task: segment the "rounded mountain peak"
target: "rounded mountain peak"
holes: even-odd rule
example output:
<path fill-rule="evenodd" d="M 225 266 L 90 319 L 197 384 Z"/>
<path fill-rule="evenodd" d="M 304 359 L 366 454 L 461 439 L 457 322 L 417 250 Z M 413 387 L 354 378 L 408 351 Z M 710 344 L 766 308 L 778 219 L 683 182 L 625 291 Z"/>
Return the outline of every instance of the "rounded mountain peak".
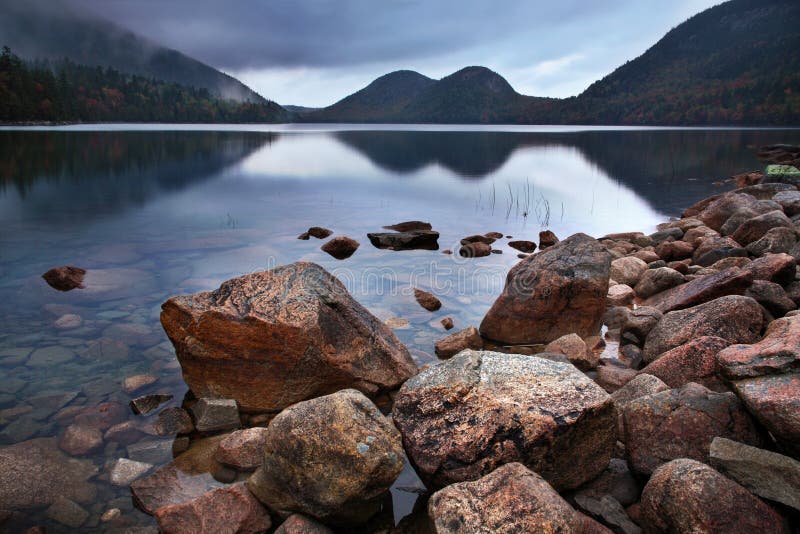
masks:
<path fill-rule="evenodd" d="M 468 66 L 442 79 L 442 82 L 457 84 L 466 84 L 475 87 L 482 87 L 496 93 L 516 94 L 516 92 L 506 79 L 497 73 L 483 66 Z"/>

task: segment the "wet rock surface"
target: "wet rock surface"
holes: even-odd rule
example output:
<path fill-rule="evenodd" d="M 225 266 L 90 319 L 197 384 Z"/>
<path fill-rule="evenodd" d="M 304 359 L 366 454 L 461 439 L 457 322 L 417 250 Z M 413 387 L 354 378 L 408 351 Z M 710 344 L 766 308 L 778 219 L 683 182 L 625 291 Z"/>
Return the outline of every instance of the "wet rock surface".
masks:
<path fill-rule="evenodd" d="M 41 276 L 51 287 L 60 291 L 69 291 L 78 288 L 83 288 L 83 282 L 86 270 L 78 267 L 70 266 L 64 266 L 51 269 Z"/>
<path fill-rule="evenodd" d="M 472 326 L 448 336 L 436 342 L 435 347 L 435 354 L 440 358 L 448 358 L 453 356 L 466 349 L 481 350 L 484 345 L 483 340 L 475 327 Z"/>
<path fill-rule="evenodd" d="M 341 260 L 348 258 L 353 255 L 360 245 L 356 240 L 345 236 L 339 236 L 332 239 L 321 246 L 321 250 L 322 250 L 335 258 Z"/>
<path fill-rule="evenodd" d="M 220 443 L 214 457 L 220 463 L 231 466 L 239 470 L 248 471 L 255 469 L 263 463 L 263 450 L 267 440 L 268 430 L 264 427 L 254 427 L 233 432 L 224 438 Z"/>
<path fill-rule="evenodd" d="M 403 385 L 395 401 L 392 418 L 402 434 L 405 450 L 421 478 L 434 487 L 441 487 L 454 482 L 477 479 L 503 464 L 519 461 L 540 474 L 557 489 L 574 488 L 597 475 L 607 466 L 616 437 L 616 416 L 611 399 L 605 392 L 571 365 L 531 356 L 515 355 L 484 351 L 465 351 L 446 361 L 426 369 Z"/>
<path fill-rule="evenodd" d="M 420 306 L 429 311 L 436 311 L 440 309 L 442 305 L 441 301 L 437 297 L 430 293 L 426 291 L 414 288 L 414 293 L 415 299 Z"/>
<path fill-rule="evenodd" d="M 439 233 L 432 230 L 407 230 L 409 231 L 368 233 L 367 236 L 373 246 L 380 249 L 386 249 L 399 251 L 406 250 L 438 250 L 439 246 L 438 241 Z"/>
<path fill-rule="evenodd" d="M 164 303 L 161 317 L 163 326 L 175 346 L 186 382 L 197 396 L 223 396 L 236 399 L 243 411 L 276 411 L 292 403 L 347 387 L 354 387 L 369 394 L 396 387 L 415 372 L 415 366 L 407 350 L 389 329 L 350 296 L 342 284 L 318 265 L 302 262 L 229 280 L 216 291 L 171 299 Z"/>

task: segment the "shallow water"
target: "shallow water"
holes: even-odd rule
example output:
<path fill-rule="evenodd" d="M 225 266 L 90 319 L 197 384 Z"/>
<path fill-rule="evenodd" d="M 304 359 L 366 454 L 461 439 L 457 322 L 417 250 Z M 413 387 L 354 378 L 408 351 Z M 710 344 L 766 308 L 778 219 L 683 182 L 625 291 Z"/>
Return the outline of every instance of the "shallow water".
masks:
<path fill-rule="evenodd" d="M 506 271 L 517 261 L 516 251 L 498 241 L 502 254 L 470 260 L 431 251 L 392 252 L 373 248 L 365 236 L 385 225 L 415 219 L 428 221 L 441 233 L 440 249 L 456 248 L 460 237 L 492 231 L 536 241 L 539 230 L 550 227 L 560 238 L 579 231 L 596 236 L 626 230 L 654 231 L 655 225 L 702 198 L 733 186 L 714 185 L 732 174 L 760 168 L 753 149 L 767 143 L 800 143 L 800 130 L 643 129 L 547 127 L 355 126 L 223 127 L 102 125 L 98 126 L 0 131 L 0 430 L 0 446 L 60 434 L 76 412 L 105 403 L 127 404 L 130 399 L 119 387 L 124 377 L 149 371 L 160 380 L 138 393 L 171 392 L 177 406 L 186 392 L 173 351 L 158 322 L 160 304 L 171 295 L 216 288 L 221 281 L 245 273 L 299 260 L 315 261 L 338 275 L 358 300 L 380 318 L 403 317 L 410 325 L 395 331 L 420 364 L 433 361 L 433 342 L 445 335 L 439 319 L 451 315 L 458 329 L 477 324 L 503 286 Z M 152 524 L 151 518 L 133 509 L 128 489 L 113 487 L 99 477 L 92 480 L 98 493 L 85 507 L 91 514 L 83 529 L 103 529 L 98 517 L 108 508 L 120 508 L 128 524 Z M 361 241 L 361 248 L 348 260 L 337 261 L 320 250 L 321 240 L 297 241 L 296 236 L 316 224 Z M 39 276 L 51 267 L 68 264 L 90 269 L 91 288 L 62 293 L 48 287 Z M 410 286 L 428 288 L 443 300 L 442 310 L 430 314 L 415 303 Z M 128 456 L 127 443 L 108 442 L 102 451 L 88 457 L 102 473 L 107 460 Z M 417 495 L 395 490 L 393 506 L 396 520 L 409 513 Z M 17 520 L 16 525 L 49 524 L 41 509 L 33 509 Z M 80 326 L 60 330 L 54 322 L 66 313 L 81 316 Z M 396 486 L 418 486 L 412 470 L 406 470 Z M 113 421 L 137 417 L 126 412 Z"/>

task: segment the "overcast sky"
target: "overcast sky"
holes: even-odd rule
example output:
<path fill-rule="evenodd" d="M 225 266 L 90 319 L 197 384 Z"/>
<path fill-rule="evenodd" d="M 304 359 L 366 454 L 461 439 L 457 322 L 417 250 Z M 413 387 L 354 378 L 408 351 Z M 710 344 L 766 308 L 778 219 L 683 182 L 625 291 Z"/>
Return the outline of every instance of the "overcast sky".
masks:
<path fill-rule="evenodd" d="M 708 0 L 371 0 L 68 0 L 78 10 L 94 13 L 167 46 L 172 47 L 237 77 L 263 95 L 282 104 L 326 106 L 363 87 L 378 76 L 398 69 L 411 69 L 437 79 L 468 65 L 483 65 L 503 75 L 518 92 L 530 95 L 564 97 L 574 95 L 624 62 L 637 57 L 672 28 L 694 14 L 721 2 Z"/>

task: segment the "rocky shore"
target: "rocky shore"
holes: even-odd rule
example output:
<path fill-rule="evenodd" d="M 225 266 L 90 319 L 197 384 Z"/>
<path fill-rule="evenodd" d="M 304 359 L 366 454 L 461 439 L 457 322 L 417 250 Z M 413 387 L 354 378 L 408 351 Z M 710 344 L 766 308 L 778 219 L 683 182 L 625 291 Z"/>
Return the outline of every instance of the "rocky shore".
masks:
<path fill-rule="evenodd" d="M 316 263 L 300 262 L 227 280 L 217 290 L 170 298 L 162 305 L 161 324 L 173 345 L 190 393 L 180 406 L 162 407 L 172 397 L 154 394 L 135 397 L 129 408 L 140 417 L 148 417 L 146 434 L 179 437 L 174 441 L 128 446 L 128 456 L 105 467 L 107 483 L 130 488 L 136 506 L 154 516 L 162 532 L 261 533 L 398 532 L 793 532 L 800 526 L 800 191 L 790 179 L 748 175 L 749 185 L 702 200 L 652 233 L 629 232 L 594 238 L 581 233 L 560 240 L 551 231 L 540 235 L 538 253 L 526 255 L 507 273 L 506 286 L 480 324 L 466 327 L 435 343 L 439 363 L 419 367 L 389 326 L 358 304 L 341 282 Z M 80 457 L 145 426 L 121 422 L 117 406 L 80 414 L 57 440 L 40 438 L 0 448 L 0 524 L 18 512 L 47 505 L 47 517 L 78 529 L 87 515 L 82 505 L 91 501 L 96 467 Z M 394 232 L 369 235 L 375 248 L 436 250 L 438 234 L 419 220 L 386 228 Z M 424 484 L 414 512 L 395 526 L 389 490 L 409 463 Z M 73 268 L 48 274 L 54 285 L 81 287 L 84 273 Z M 128 378 L 122 387 L 133 395 L 156 379 L 145 374 Z M 415 289 L 415 299 L 425 311 L 444 306 L 433 294 Z M 487 245 L 504 235 L 471 236 L 463 246 Z M 331 231 L 311 227 L 300 239 L 327 238 Z M 169 446 L 170 463 L 156 467 L 155 459 Z M 517 250 L 533 252 L 537 243 L 522 241 Z"/>

